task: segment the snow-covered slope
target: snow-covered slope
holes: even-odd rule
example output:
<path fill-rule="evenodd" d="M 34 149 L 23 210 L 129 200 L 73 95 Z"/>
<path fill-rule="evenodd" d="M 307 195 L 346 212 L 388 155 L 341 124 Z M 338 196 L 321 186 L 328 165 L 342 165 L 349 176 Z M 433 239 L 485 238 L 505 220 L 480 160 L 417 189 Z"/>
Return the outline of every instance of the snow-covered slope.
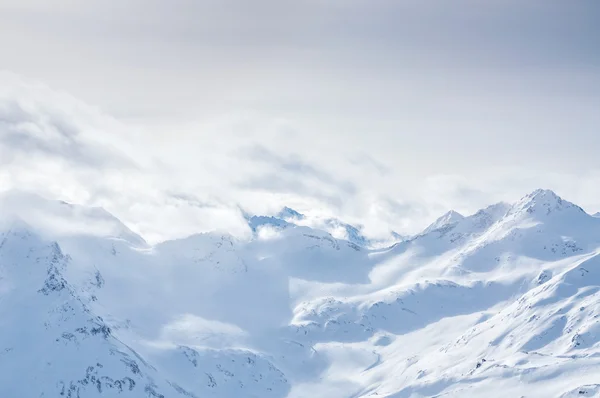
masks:
<path fill-rule="evenodd" d="M 254 216 L 247 219 L 255 234 L 249 241 L 211 232 L 151 246 L 106 211 L 51 201 L 27 194 L 11 193 L 0 201 L 0 397 L 291 397 L 555 397 L 600 396 L 600 220 L 547 190 L 537 190 L 513 204 L 498 203 L 467 217 L 450 211 L 420 234 L 383 249 L 372 249 L 355 228 L 341 222 L 349 240 L 337 239 L 328 232 L 300 225 L 304 215 L 288 208 L 273 217 Z"/>

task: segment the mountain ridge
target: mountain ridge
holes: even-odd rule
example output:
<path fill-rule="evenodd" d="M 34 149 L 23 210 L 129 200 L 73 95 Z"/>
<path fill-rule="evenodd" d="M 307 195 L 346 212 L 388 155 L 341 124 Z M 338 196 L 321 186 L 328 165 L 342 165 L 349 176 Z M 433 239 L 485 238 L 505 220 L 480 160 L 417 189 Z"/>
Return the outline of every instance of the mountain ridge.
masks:
<path fill-rule="evenodd" d="M 61 227 L 54 234 L 46 222 L 39 227 L 17 218 L 0 224 L 0 319 L 11 332 L 0 335 L 0 364 L 5 370 L 0 390 L 2 396 L 141 397 L 276 397 L 385 396 L 389 397 L 446 396 L 570 396 L 579 390 L 590 396 L 599 393 L 593 376 L 600 368 L 600 220 L 548 190 L 537 190 L 510 205 L 501 202 L 461 218 L 452 213 L 437 227 L 388 247 L 374 249 L 331 236 L 328 232 L 270 217 L 256 219 L 271 226 L 274 219 L 287 223 L 273 235 L 256 235 L 248 241 L 220 233 L 204 233 L 151 246 L 118 228 L 95 231 L 93 221 L 114 221 L 102 211 L 64 205 L 44 205 L 27 200 L 45 211 L 65 213 L 71 221 L 85 221 L 94 233 Z M 291 219 L 301 219 L 301 213 L 284 209 Z M 576 365 L 588 372 L 574 372 Z"/>

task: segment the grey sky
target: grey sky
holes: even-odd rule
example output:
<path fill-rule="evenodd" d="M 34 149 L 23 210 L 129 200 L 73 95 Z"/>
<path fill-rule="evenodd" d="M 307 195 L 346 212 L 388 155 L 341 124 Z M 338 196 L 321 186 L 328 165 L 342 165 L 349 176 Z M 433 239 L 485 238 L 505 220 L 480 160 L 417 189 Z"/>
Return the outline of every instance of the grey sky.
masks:
<path fill-rule="evenodd" d="M 494 200 L 510 199 L 540 186 L 551 188 L 591 210 L 600 210 L 600 200 L 590 185 L 598 185 L 600 133 L 600 4 L 596 1 L 406 1 L 310 0 L 294 2 L 271 1 L 135 0 L 118 1 L 1 0 L 0 7 L 0 68 L 67 92 L 116 119 L 123 131 L 136 130 L 136 137 L 124 139 L 154 166 L 165 164 L 182 182 L 165 190 L 213 196 L 232 203 L 243 193 L 246 198 L 270 194 L 271 207 L 287 200 L 306 207 L 335 205 L 329 210 L 368 225 L 374 219 L 391 227 L 418 228 L 448 206 L 467 212 Z M 201 182 L 190 184 L 191 169 L 198 171 Z M 119 138 L 100 140 L 120 148 Z M 391 210 L 407 206 L 415 211 L 411 214 Z M 267 156 L 258 159 L 257 147 Z"/>

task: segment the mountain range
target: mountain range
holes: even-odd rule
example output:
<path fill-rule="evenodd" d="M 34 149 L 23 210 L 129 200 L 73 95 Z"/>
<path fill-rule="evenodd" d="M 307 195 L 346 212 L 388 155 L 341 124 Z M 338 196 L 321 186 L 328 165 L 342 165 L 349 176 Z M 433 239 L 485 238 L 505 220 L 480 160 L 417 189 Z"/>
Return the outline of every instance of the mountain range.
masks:
<path fill-rule="evenodd" d="M 365 238 L 359 229 L 336 219 L 325 220 L 321 229 L 302 225 L 303 215 L 287 207 L 274 216 L 245 215 L 253 237 L 244 240 L 223 233 L 206 233 L 150 245 L 107 211 L 14 192 L 3 195 L 0 205 L 0 397 L 238 398 L 481 397 L 600 397 L 600 219 L 548 190 L 536 190 L 514 203 L 497 203 L 466 217 L 451 210 L 420 233 L 409 237 L 397 235 L 388 245 Z M 331 229 L 343 229 L 344 239 L 334 238 Z"/>

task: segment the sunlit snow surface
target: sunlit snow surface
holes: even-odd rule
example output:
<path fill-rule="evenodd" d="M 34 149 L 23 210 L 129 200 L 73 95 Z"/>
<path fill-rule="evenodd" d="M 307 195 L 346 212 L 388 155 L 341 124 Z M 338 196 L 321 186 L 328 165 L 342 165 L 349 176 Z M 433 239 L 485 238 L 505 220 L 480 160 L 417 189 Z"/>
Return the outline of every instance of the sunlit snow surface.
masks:
<path fill-rule="evenodd" d="M 600 220 L 550 192 L 539 189 L 514 204 L 496 204 L 467 217 L 449 212 L 422 233 L 384 249 L 369 249 L 357 230 L 344 224 L 351 241 L 335 239 L 328 233 L 295 224 L 301 215 L 288 208 L 276 217 L 249 218 L 255 237 L 245 242 L 221 234 L 204 234 L 151 246 L 104 210 L 66 204 L 19 193 L 8 194 L 0 201 L 0 397 L 16 398 L 59 397 L 197 397 L 323 397 L 561 397 L 600 396 Z"/>

